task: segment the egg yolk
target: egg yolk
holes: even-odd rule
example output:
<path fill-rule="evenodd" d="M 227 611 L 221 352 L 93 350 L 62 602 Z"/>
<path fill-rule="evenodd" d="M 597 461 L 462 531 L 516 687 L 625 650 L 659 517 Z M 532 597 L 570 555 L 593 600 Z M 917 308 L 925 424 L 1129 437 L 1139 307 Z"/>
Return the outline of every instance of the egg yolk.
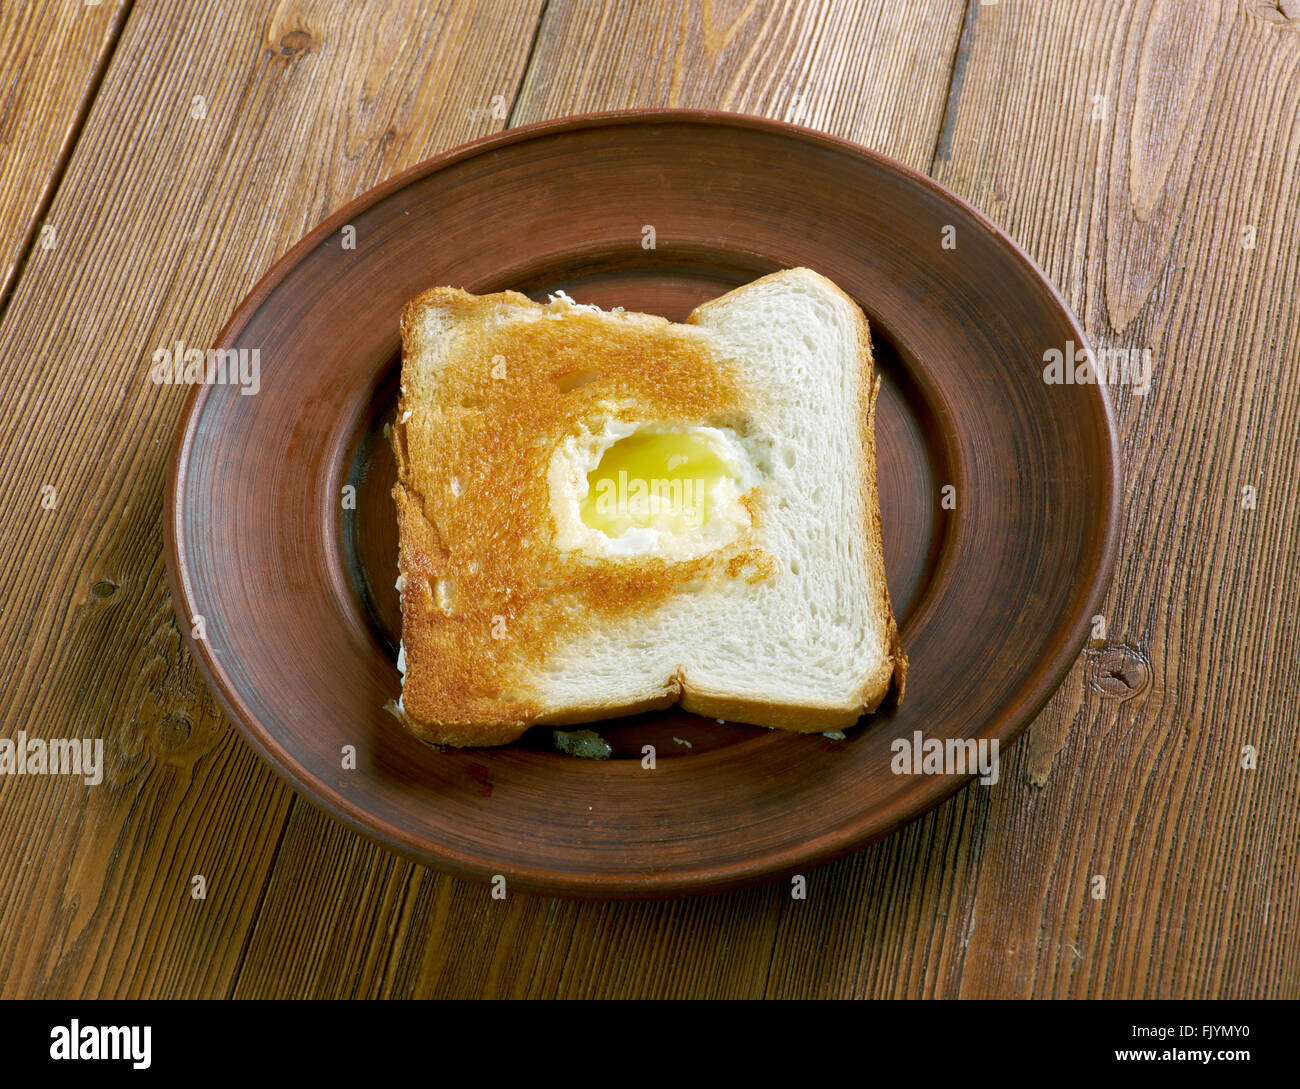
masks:
<path fill-rule="evenodd" d="M 720 479 L 735 479 L 712 442 L 706 437 L 685 432 L 637 432 L 616 441 L 605 452 L 596 468 L 588 472 L 588 493 L 579 506 L 583 523 L 613 538 L 634 527 L 674 534 L 686 533 L 707 523 L 709 497 Z"/>

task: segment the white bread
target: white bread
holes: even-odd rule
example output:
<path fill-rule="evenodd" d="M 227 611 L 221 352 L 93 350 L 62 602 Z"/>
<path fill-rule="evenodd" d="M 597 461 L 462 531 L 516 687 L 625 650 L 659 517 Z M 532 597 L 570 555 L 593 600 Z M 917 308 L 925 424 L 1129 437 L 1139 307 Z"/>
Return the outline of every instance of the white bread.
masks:
<path fill-rule="evenodd" d="M 502 744 L 536 724 L 573 724 L 680 703 L 699 714 L 800 732 L 840 730 L 879 705 L 893 685 L 901 699 L 906 669 L 886 585 L 881 546 L 874 443 L 875 382 L 867 321 L 856 304 L 827 279 L 807 269 L 790 269 L 761 278 L 698 307 L 683 326 L 645 315 L 576 306 L 563 297 L 541 305 L 513 292 L 477 297 L 448 288 L 433 289 L 409 304 L 403 316 L 403 394 L 393 440 L 398 459 L 405 681 L 402 709 L 407 727 L 428 742 L 457 745 Z M 557 450 L 567 437 L 609 427 L 609 420 L 720 427 L 748 457 L 747 524 L 704 554 L 601 555 L 557 548 Z M 492 359 L 503 365 L 504 382 L 486 377 Z"/>

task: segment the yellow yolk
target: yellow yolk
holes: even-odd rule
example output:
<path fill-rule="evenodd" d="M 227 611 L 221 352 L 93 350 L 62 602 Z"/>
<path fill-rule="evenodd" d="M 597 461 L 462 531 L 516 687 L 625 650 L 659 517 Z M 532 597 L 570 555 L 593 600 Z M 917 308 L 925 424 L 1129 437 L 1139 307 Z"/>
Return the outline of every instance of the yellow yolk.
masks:
<path fill-rule="evenodd" d="M 588 493 L 579 506 L 582 523 L 613 538 L 632 528 L 653 529 L 663 533 L 682 534 L 706 524 L 709 516 L 708 498 L 721 479 L 735 479 L 712 442 L 699 435 L 681 432 L 636 432 L 617 441 L 606 450 L 596 468 L 587 473 Z"/>

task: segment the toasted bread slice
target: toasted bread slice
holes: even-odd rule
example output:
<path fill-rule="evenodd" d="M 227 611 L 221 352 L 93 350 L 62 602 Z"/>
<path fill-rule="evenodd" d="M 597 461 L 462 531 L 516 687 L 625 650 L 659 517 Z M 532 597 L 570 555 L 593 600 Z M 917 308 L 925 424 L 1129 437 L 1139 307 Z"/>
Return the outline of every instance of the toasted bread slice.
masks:
<path fill-rule="evenodd" d="M 404 685 L 399 711 L 407 728 L 428 743 L 475 746 L 509 743 L 534 724 L 575 724 L 674 704 L 700 714 L 799 732 L 833 731 L 876 709 L 893 684 L 902 698 L 906 667 L 883 570 L 873 428 L 876 398 L 867 321 L 856 304 L 827 279 L 807 269 L 790 269 L 764 277 L 698 307 L 682 325 L 647 315 L 577 305 L 562 295 L 543 305 L 513 291 L 477 297 L 454 288 L 434 288 L 409 303 L 402 314 L 402 393 L 392 439 L 397 458 Z M 605 534 L 579 516 L 590 472 L 613 442 L 650 432 L 701 436 L 728 468 L 712 486 L 708 518 L 683 529 Z"/>

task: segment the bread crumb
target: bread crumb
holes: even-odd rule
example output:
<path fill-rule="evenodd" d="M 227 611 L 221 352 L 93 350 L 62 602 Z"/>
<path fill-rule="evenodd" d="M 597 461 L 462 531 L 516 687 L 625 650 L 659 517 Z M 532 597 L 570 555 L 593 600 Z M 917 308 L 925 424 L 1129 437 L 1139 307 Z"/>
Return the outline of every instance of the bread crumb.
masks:
<path fill-rule="evenodd" d="M 673 736 L 672 740 L 677 743 L 693 749 L 693 743 L 688 740 L 674 736 Z"/>
<path fill-rule="evenodd" d="M 822 736 L 833 741 L 842 741 L 846 740 L 846 734 L 842 731 L 835 731 L 823 732 Z"/>

